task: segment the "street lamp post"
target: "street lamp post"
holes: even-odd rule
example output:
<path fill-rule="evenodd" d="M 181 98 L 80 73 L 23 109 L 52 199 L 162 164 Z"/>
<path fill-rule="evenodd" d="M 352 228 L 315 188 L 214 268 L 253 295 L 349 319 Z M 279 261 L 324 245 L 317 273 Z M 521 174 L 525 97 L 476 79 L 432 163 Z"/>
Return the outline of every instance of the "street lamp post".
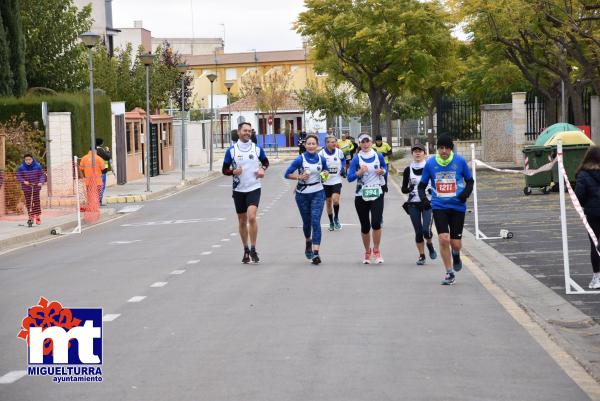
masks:
<path fill-rule="evenodd" d="M 150 89 L 149 84 L 149 68 L 153 63 L 154 59 L 154 55 L 153 56 L 150 52 L 140 55 L 140 59 L 145 66 L 146 72 L 146 177 L 147 187 L 146 191 L 151 193 L 150 184 L 150 168 L 151 164 L 150 159 L 150 106 L 149 93 Z"/>
<path fill-rule="evenodd" d="M 260 86 L 256 86 L 255 88 L 254 86 L 254 92 L 256 96 L 257 119 L 256 129 L 259 135 L 260 133 L 260 113 L 259 96 L 261 92 L 261 88 Z M 263 133 L 263 147 L 266 146 L 266 135 L 267 134 Z"/>
<path fill-rule="evenodd" d="M 91 166 L 92 164 L 92 174 L 95 174 L 96 162 L 95 128 L 94 117 L 94 96 L 93 73 L 93 62 L 92 49 L 98 43 L 100 36 L 92 32 L 87 32 L 80 35 L 80 38 L 84 44 L 88 49 L 89 84 L 90 102 L 90 114 L 91 118 L 90 123 L 90 136 L 91 142 L 90 149 L 92 153 Z"/>
<path fill-rule="evenodd" d="M 210 130 L 209 147 L 210 145 L 209 154 L 209 171 L 213 171 L 213 122 L 214 118 L 213 101 L 213 86 L 214 82 L 217 78 L 217 75 L 213 73 L 206 75 L 211 84 L 211 100 L 210 105 L 211 113 Z"/>
<path fill-rule="evenodd" d="M 181 131 L 182 129 L 181 138 L 181 145 L 182 149 L 181 153 L 182 183 L 186 182 L 185 181 L 186 167 L 186 143 L 185 120 L 185 80 L 188 67 L 185 63 L 177 64 L 178 71 L 182 74 L 181 81 Z"/>
<path fill-rule="evenodd" d="M 227 102 L 228 110 L 229 130 L 231 134 L 232 126 L 232 122 L 231 124 L 232 118 L 230 103 L 230 93 L 231 89 L 234 84 L 234 82 L 232 81 L 228 81 L 224 83 L 227 90 Z M 223 146 L 223 137 L 222 139 L 222 148 Z"/>

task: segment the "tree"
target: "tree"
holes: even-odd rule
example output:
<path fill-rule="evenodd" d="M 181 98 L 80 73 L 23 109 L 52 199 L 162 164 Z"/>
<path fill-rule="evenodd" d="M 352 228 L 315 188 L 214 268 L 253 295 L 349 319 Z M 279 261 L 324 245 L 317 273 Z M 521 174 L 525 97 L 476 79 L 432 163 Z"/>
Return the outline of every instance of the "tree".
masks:
<path fill-rule="evenodd" d="M 250 96 L 256 99 L 259 109 L 268 113 L 273 118 L 292 94 L 289 88 L 291 80 L 291 76 L 284 71 L 275 69 L 261 76 L 256 72 L 247 74 L 241 79 L 240 94 L 244 97 Z M 261 89 L 257 98 L 255 92 L 256 88 Z"/>
<path fill-rule="evenodd" d="M 19 0 L 3 0 L 0 4 L 0 26 L 3 23 L 6 36 L 6 41 L 9 51 L 9 62 L 12 78 L 11 93 L 15 96 L 20 96 L 24 94 L 27 88 L 26 74 L 25 72 L 24 41 L 20 11 L 20 7 Z"/>
<path fill-rule="evenodd" d="M 6 35 L 2 21 L 2 11 L 0 8 L 0 96 L 8 96 L 12 95 L 12 90 L 13 84 L 12 73 L 10 65 L 10 55 Z"/>
<path fill-rule="evenodd" d="M 327 80 L 321 83 L 316 80 L 309 80 L 305 88 L 295 91 L 296 97 L 305 110 L 313 114 L 319 112 L 324 113 L 327 119 L 330 120 L 337 116 L 350 116 L 354 114 L 357 108 L 353 101 L 354 95 L 350 89 L 343 85 L 339 85 L 331 81 Z"/>
<path fill-rule="evenodd" d="M 381 134 L 380 123 L 382 112 L 386 110 L 386 128 L 389 142 L 391 134 L 391 112 L 394 102 L 406 88 L 414 89 L 421 83 L 426 82 L 429 69 L 437 60 L 435 54 L 441 54 L 443 45 L 432 32 L 437 32 L 441 26 L 448 32 L 447 21 L 441 21 L 438 14 L 432 12 L 432 7 L 441 8 L 437 2 L 433 5 L 412 0 L 308 0 L 304 3 L 308 10 L 300 14 L 295 26 L 298 32 L 309 39 L 313 49 L 311 56 L 315 61 L 317 70 L 327 72 L 335 82 L 347 81 L 353 85 L 357 91 L 365 93 L 370 101 L 373 135 Z"/>
<path fill-rule="evenodd" d="M 71 91 L 83 89 L 87 82 L 87 73 L 86 50 L 79 42 L 79 35 L 89 30 L 91 26 L 91 6 L 89 5 L 79 10 L 73 5 L 72 0 L 21 0 L 21 16 L 26 43 L 25 60 L 27 68 L 27 81 L 30 87 L 46 87 L 59 91 Z"/>

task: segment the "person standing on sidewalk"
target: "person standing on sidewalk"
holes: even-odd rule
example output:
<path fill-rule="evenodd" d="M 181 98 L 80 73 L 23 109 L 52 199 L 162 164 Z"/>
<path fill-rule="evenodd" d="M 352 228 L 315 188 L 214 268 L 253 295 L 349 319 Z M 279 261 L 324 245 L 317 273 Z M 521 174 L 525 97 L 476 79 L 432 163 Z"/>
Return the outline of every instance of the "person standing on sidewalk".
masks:
<path fill-rule="evenodd" d="M 438 257 L 432 242 L 432 210 L 430 206 L 426 208 L 419 195 L 417 188 L 421 179 L 422 173 L 426 163 L 425 156 L 426 158 L 425 149 L 422 144 L 418 143 L 412 146 L 411 151 L 413 161 L 409 166 L 405 168 L 403 175 L 403 181 L 401 189 L 402 193 L 408 194 L 408 201 L 402 206 L 410 217 L 415 233 L 415 239 L 417 248 L 420 256 L 415 264 L 420 265 L 425 265 L 425 248 L 424 244 L 426 239 L 429 256 L 432 260 Z M 431 192 L 431 186 L 426 189 L 427 200 L 430 200 Z"/>
<path fill-rule="evenodd" d="M 585 216 L 597 239 L 600 239 L 600 148 L 596 146 L 591 146 L 585 155 L 576 173 L 576 184 L 574 190 L 579 201 L 584 210 Z M 589 289 L 600 289 L 600 261 L 599 250 L 594 244 L 589 236 L 591 247 L 590 253 L 593 272 L 592 280 L 589 284 Z"/>
<path fill-rule="evenodd" d="M 95 157 L 95 169 L 92 163 L 92 150 L 90 150 L 86 155 L 81 158 L 79 168 L 85 178 L 85 182 L 87 198 L 87 210 L 93 212 L 98 212 L 101 201 L 101 196 L 103 184 L 102 175 L 106 173 L 107 169 L 104 160 L 96 152 Z"/>
<path fill-rule="evenodd" d="M 258 229 L 256 216 L 261 194 L 261 179 L 265 176 L 265 172 L 269 166 L 269 162 L 263 149 L 257 145 L 251 140 L 253 132 L 250 122 L 243 122 L 238 125 L 238 141 L 226 151 L 222 168 L 222 174 L 233 177 L 233 199 L 238 219 L 240 236 L 244 249 L 242 263 L 247 264 L 251 261 L 256 264 L 260 262 L 256 248 Z"/>
<path fill-rule="evenodd" d="M 305 239 L 305 257 L 312 261 L 312 265 L 319 265 L 322 261 L 319 254 L 322 234 L 320 223 L 325 201 L 325 192 L 322 181 L 328 179 L 328 167 L 326 159 L 318 153 L 318 136 L 311 134 L 306 137 L 306 152 L 296 158 L 289 166 L 284 175 L 285 178 L 297 181 L 297 185 L 295 197 L 298 209 L 300 213 L 303 224 L 303 231 Z"/>
<path fill-rule="evenodd" d="M 35 160 L 31 154 L 25 154 L 23 157 L 23 161 L 16 171 L 16 180 L 21 184 L 21 188 L 23 192 L 26 206 L 30 223 L 34 221 L 37 225 L 41 225 L 41 212 L 40 195 L 41 189 L 46 180 L 46 175 L 40 163 Z"/>
<path fill-rule="evenodd" d="M 441 284 L 446 285 L 451 285 L 455 283 L 455 273 L 462 269 L 462 262 L 460 256 L 460 251 L 462 247 L 462 235 L 466 210 L 466 202 L 473 189 L 474 181 L 468 165 L 463 157 L 453 152 L 453 141 L 451 136 L 443 134 L 438 137 L 437 144 L 437 154 L 428 160 L 424 166 L 420 182 L 418 186 L 418 194 L 426 209 L 430 204 L 433 210 L 433 217 L 438 234 L 440 251 L 447 274 Z M 427 199 L 426 192 L 427 186 L 431 183 L 433 190 L 431 202 Z"/>
<path fill-rule="evenodd" d="M 112 154 L 108 146 L 103 146 L 104 142 L 102 138 L 96 138 L 96 149 L 97 155 L 101 157 L 105 162 L 106 168 L 102 174 L 102 188 L 100 194 L 100 206 L 103 202 L 103 197 L 105 190 L 106 186 L 106 182 L 107 172 L 111 170 L 111 164 Z"/>
<path fill-rule="evenodd" d="M 386 184 L 384 177 L 387 173 L 387 166 L 383 156 L 372 149 L 372 140 L 369 134 L 363 133 L 358 137 L 360 150 L 352 159 L 348 172 L 348 182 L 357 181 L 355 200 L 355 207 L 361 224 L 361 236 L 365 251 L 363 264 L 370 264 L 373 256 L 377 264 L 382 264 L 384 260 L 380 251 L 380 244 L 382 233 L 381 223 L 383 218 L 384 200 L 382 187 Z M 372 232 L 373 248 L 371 248 L 371 230 Z"/>
<path fill-rule="evenodd" d="M 342 177 L 346 178 L 346 162 L 342 151 L 336 147 L 336 139 L 333 135 L 326 138 L 326 145 L 319 153 L 326 161 L 329 171 L 329 177 L 323 184 L 325 191 L 327 212 L 329 220 L 329 231 L 340 230 L 342 226 L 339 220 L 339 204 L 342 185 Z"/>

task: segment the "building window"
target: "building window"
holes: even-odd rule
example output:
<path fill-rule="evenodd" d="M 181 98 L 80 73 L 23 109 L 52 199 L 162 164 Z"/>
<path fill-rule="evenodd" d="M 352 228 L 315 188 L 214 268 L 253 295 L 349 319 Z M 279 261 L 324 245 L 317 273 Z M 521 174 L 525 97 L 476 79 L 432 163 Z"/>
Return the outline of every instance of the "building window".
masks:
<path fill-rule="evenodd" d="M 237 79 L 237 72 L 235 68 L 227 68 L 226 71 L 226 80 L 229 81 L 233 81 Z"/>

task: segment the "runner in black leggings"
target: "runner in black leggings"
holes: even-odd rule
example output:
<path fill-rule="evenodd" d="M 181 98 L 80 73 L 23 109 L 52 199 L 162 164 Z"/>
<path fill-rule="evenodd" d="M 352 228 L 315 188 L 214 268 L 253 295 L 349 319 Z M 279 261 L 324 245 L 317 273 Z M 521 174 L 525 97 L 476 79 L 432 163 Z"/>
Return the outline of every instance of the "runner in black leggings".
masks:
<path fill-rule="evenodd" d="M 598 240 L 600 233 L 600 149 L 596 146 L 591 146 L 585 156 L 577 172 L 576 179 L 575 192 L 584 211 L 587 220 Z M 591 246 L 590 253 L 593 272 L 592 280 L 589 284 L 589 289 L 600 289 L 600 258 L 597 250 L 590 236 L 590 242 Z"/>
<path fill-rule="evenodd" d="M 385 183 L 384 176 L 387 172 L 387 166 L 382 155 L 373 150 L 371 136 L 367 134 L 360 134 L 359 139 L 359 145 L 361 149 L 353 158 L 348 171 L 348 182 L 358 180 L 356 189 L 355 206 L 361 225 L 361 234 L 365 252 L 363 263 L 370 264 L 372 255 L 378 264 L 385 262 L 380 251 L 380 244 L 382 232 L 381 226 L 384 204 L 383 192 L 382 187 Z M 373 249 L 371 249 L 371 230 L 372 228 Z"/>
<path fill-rule="evenodd" d="M 404 208 L 409 215 L 415 231 L 415 238 L 416 244 L 419 254 L 417 265 L 425 265 L 425 248 L 424 244 L 426 239 L 430 258 L 432 260 L 438 257 L 432 242 L 432 210 L 430 206 L 426 207 L 419 197 L 417 188 L 421 178 L 422 172 L 426 162 L 425 147 L 421 144 L 415 144 L 411 150 L 413 161 L 410 166 L 406 167 L 403 174 L 402 193 L 408 194 L 408 199 L 404 206 Z M 431 188 L 426 189 L 426 195 L 430 200 Z"/>

